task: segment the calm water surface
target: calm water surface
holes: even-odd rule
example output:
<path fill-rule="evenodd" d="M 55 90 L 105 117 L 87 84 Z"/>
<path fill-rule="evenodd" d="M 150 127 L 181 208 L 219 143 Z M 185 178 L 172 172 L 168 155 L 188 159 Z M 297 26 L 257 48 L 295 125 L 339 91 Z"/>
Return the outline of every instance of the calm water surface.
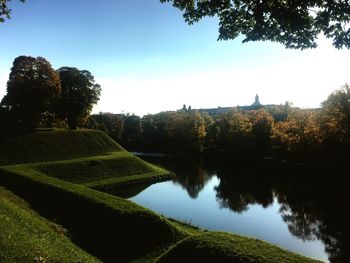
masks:
<path fill-rule="evenodd" d="M 340 178 L 336 180 L 322 179 L 320 172 L 313 168 L 297 167 L 289 167 L 285 165 L 267 164 L 232 163 L 227 164 L 217 163 L 212 164 L 202 160 L 173 160 L 169 158 L 152 157 L 149 161 L 159 164 L 177 173 L 177 178 L 171 181 L 159 183 L 148 186 L 139 186 L 122 193 L 116 193 L 134 202 L 166 216 L 185 221 L 205 229 L 236 233 L 264 240 L 300 254 L 327 262 L 348 262 L 346 245 L 348 241 L 348 233 L 343 227 L 348 224 L 348 217 L 344 210 L 344 198 L 347 198 L 342 191 Z M 333 183 L 336 190 L 334 194 L 330 189 Z"/>

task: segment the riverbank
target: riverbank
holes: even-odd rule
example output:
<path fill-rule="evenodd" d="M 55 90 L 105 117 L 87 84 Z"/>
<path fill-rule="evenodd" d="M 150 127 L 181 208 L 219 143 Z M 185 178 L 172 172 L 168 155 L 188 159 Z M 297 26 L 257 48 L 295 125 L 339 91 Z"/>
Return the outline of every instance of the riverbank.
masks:
<path fill-rule="evenodd" d="M 86 262 L 91 263 L 100 261 L 72 243 L 67 236 L 67 231 L 62 227 L 42 217 L 32 210 L 29 204 L 9 191 L 0 186 L 0 262 Z"/>
<path fill-rule="evenodd" d="M 166 170 L 153 166 L 130 154 L 102 133 L 93 131 L 67 132 L 65 137 L 63 130 L 59 133 L 53 132 L 44 132 L 28 135 L 30 139 L 19 137 L 21 148 L 11 149 L 19 146 L 14 138 L 10 138 L 11 142 L 2 143 L 11 147 L 10 156 L 2 157 L 0 169 L 0 185 L 30 204 L 30 207 L 48 220 L 54 221 L 68 231 L 70 239 L 82 249 L 104 262 L 151 262 L 157 260 L 163 262 L 173 262 L 180 258 L 193 259 L 203 248 L 211 255 L 220 255 L 230 261 L 251 262 L 319 262 L 287 251 L 258 240 L 231 235 L 204 231 L 164 217 L 124 199 L 93 189 L 124 184 L 132 184 L 147 180 L 165 179 L 170 174 Z M 33 156 L 26 158 L 26 154 L 30 155 L 31 151 L 23 152 L 19 155 L 22 147 L 26 149 L 37 149 Z M 12 235 L 18 244 L 22 241 L 20 236 Z M 86 138 L 90 138 L 85 146 L 78 145 Z M 21 253 L 16 246 L 6 247 L 6 250 L 12 249 Z M 99 144 L 98 151 L 94 152 L 94 143 Z M 5 146 L 2 146 L 2 153 L 6 152 Z M 49 256 L 43 260 L 49 261 Z M 1 246 L 4 241 L 0 238 Z M 32 263 L 35 258 L 30 258 Z M 49 248 L 47 254 L 51 253 Z"/>

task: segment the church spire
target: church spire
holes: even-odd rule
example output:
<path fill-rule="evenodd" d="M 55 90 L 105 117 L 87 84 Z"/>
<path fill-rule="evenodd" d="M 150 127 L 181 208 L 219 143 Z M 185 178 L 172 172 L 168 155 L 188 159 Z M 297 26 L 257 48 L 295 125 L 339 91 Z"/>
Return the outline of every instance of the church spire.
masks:
<path fill-rule="evenodd" d="M 261 106 L 261 103 L 260 103 L 258 94 L 256 94 L 255 98 L 255 102 L 251 105 L 254 106 Z"/>

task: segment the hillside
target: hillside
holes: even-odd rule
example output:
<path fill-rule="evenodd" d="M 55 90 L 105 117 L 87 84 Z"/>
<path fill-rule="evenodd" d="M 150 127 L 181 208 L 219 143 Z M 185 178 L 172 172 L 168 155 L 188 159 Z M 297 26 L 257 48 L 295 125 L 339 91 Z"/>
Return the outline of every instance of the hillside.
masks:
<path fill-rule="evenodd" d="M 0 187 L 0 262 L 45 262 L 73 262 L 101 262 L 72 243 L 65 235 L 65 230 L 61 227 L 41 217 L 31 209 L 27 203 L 2 187 Z"/>
<path fill-rule="evenodd" d="M 35 242 L 39 245 L 31 247 L 31 258 L 33 262 L 33 255 L 42 255 L 44 262 L 51 262 L 50 258 L 55 258 L 57 253 L 72 254 L 72 259 L 66 262 L 75 262 L 74 255 L 80 258 L 87 258 L 82 262 L 94 261 L 83 250 L 105 262 L 152 262 L 157 259 L 163 263 L 198 255 L 204 247 L 210 257 L 231 255 L 231 259 L 236 259 L 240 262 L 295 262 L 318 262 L 278 248 L 261 241 L 225 234 L 221 239 L 214 233 L 201 230 L 166 218 L 122 198 L 98 191 L 127 185 L 162 180 L 169 177 L 169 172 L 154 166 L 134 156 L 126 151 L 102 132 L 92 131 L 63 131 L 55 132 L 51 131 L 3 137 L 1 147 L 0 182 L 3 195 L 17 195 L 14 199 L 22 199 L 30 205 L 20 215 L 23 206 L 15 202 L 0 202 L 0 218 L 6 217 L 13 222 L 13 227 L 7 229 L 6 236 L 0 236 L 1 253 L 8 258 L 19 258 L 28 253 L 21 248 L 28 246 L 27 233 L 23 237 L 17 232 L 29 233 L 37 231 L 50 232 L 44 224 L 53 225 L 48 221 L 53 221 L 63 227 L 79 249 L 64 237 L 63 246 L 53 243 L 53 247 L 46 247 L 45 254 L 41 244 L 46 244 L 40 235 Z M 37 223 L 37 212 L 45 218 L 39 219 L 45 223 Z M 268 261 L 259 261 L 265 254 L 269 254 Z M 7 227 L 3 220 L 0 224 L 0 229 Z M 14 242 L 7 242 L 6 237 L 10 236 Z M 249 245 L 249 253 L 246 253 L 246 245 Z M 53 236 L 46 240 L 57 239 Z"/>
<path fill-rule="evenodd" d="M 77 131 L 41 131 L 29 133 L 16 134 L 2 132 L 0 139 L 0 165 L 7 165 L 21 163 L 43 162 L 48 161 L 62 160 L 106 154 L 118 151 L 123 151 L 124 149 L 101 131 L 93 130 L 81 130 Z"/>

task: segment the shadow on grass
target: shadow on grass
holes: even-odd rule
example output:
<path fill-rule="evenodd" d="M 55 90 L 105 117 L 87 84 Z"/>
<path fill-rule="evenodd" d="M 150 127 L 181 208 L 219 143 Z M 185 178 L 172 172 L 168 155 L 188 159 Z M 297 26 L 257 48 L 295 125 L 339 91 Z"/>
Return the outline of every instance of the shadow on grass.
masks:
<path fill-rule="evenodd" d="M 4 186 L 31 204 L 32 208 L 38 212 L 44 217 L 61 225 L 68 230 L 71 240 L 80 247 L 104 262 L 126 262 L 140 258 L 157 250 L 163 249 L 175 242 L 185 237 L 165 219 L 145 209 L 140 208 L 131 211 L 125 210 L 116 210 L 106 204 L 99 202 L 95 202 L 74 193 L 42 183 L 34 181 L 27 177 L 4 171 L 0 171 L 0 184 Z M 120 202 L 128 202 L 121 199 Z"/>

